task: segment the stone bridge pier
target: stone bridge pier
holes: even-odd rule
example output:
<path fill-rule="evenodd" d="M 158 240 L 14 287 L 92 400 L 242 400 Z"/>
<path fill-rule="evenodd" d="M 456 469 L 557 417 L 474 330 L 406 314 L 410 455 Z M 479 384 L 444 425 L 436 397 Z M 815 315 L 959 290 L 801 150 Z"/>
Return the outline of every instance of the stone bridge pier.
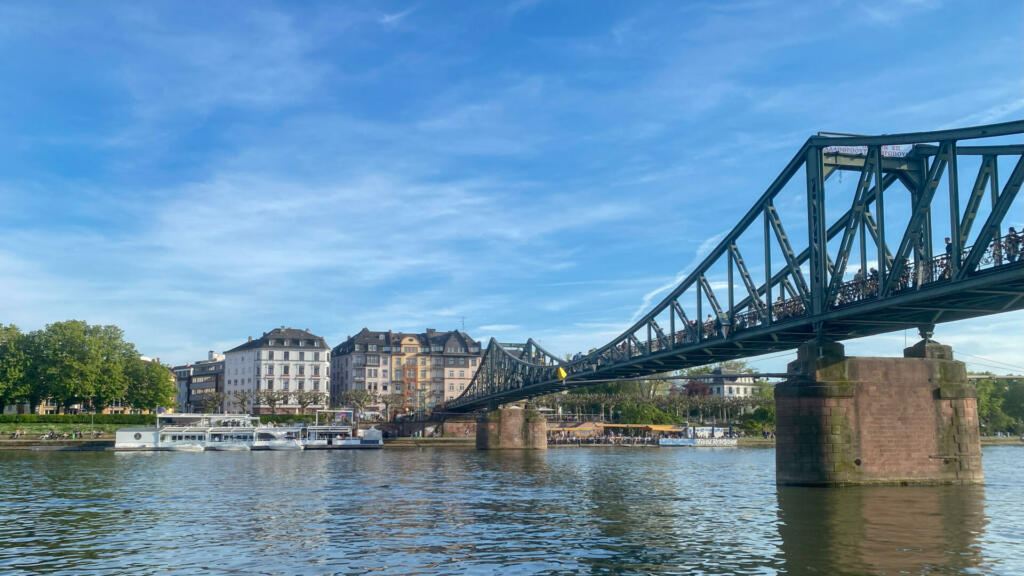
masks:
<path fill-rule="evenodd" d="M 514 449 L 547 450 L 547 428 L 546 421 L 542 414 L 533 408 L 514 407 L 498 408 L 484 412 L 477 420 L 476 433 L 476 449 L 483 450 Z"/>
<path fill-rule="evenodd" d="M 797 359 L 787 367 L 792 377 L 776 387 L 776 484 L 831 486 L 873 484 L 975 484 L 983 481 L 976 389 L 968 382 L 964 363 L 953 360 L 951 348 L 929 339 L 930 333 L 922 330 L 923 340 L 904 350 L 904 358 L 846 357 L 842 344 L 817 339 L 799 347 Z"/>

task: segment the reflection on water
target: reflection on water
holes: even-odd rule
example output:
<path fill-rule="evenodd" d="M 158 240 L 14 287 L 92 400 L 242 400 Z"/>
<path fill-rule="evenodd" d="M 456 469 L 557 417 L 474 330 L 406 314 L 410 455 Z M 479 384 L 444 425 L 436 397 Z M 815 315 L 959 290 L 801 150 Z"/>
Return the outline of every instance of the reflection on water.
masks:
<path fill-rule="evenodd" d="M 778 497 L 783 556 L 787 570 L 796 574 L 957 574 L 980 566 L 982 558 L 978 540 L 985 526 L 984 507 L 984 489 L 978 486 L 962 487 L 863 487 L 840 489 L 814 488 L 779 488 Z"/>
<path fill-rule="evenodd" d="M 668 573 L 673 574 L 879 574 L 1024 573 L 1021 463 L 1024 450 L 1012 447 L 985 449 L 986 487 L 821 489 L 775 488 L 772 450 L 619 448 L 552 449 L 546 452 L 481 452 L 451 449 L 388 449 L 373 452 L 153 453 L 0 453 L 0 573 L 14 575 L 44 573 L 79 574 L 454 574 Z"/>

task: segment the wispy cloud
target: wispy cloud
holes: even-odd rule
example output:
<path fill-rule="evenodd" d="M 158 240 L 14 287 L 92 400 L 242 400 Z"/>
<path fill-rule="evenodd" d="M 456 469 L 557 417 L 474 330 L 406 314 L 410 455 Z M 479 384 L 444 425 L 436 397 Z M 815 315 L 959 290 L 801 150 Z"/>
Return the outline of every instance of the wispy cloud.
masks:
<path fill-rule="evenodd" d="M 395 13 L 384 14 L 378 19 L 379 23 L 387 26 L 396 25 L 415 12 L 418 8 L 418 6 L 414 6 Z"/>

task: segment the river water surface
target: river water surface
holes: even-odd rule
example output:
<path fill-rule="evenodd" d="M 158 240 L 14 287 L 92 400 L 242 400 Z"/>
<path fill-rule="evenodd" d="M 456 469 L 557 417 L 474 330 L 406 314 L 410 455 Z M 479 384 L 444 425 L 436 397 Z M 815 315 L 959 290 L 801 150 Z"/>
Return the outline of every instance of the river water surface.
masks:
<path fill-rule="evenodd" d="M 774 451 L 767 449 L 554 448 L 546 452 L 487 452 L 446 448 L 393 448 L 363 452 L 155 453 L 0 452 L 0 573 L 7 575 L 46 573 L 79 574 L 581 574 L 1024 574 L 1024 448 L 1012 446 L 984 448 L 986 483 L 983 487 L 780 489 L 774 485 Z"/>

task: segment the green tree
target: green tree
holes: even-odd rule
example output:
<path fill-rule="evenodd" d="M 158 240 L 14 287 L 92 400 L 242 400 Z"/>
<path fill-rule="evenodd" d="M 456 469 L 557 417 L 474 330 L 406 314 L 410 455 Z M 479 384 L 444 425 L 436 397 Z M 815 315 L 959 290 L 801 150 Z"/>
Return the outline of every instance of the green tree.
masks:
<path fill-rule="evenodd" d="M 978 416 L 984 434 L 993 435 L 998 432 L 1007 431 L 1013 424 L 1013 420 L 1003 412 L 1004 395 L 1006 391 L 1006 382 L 988 378 L 975 380 L 975 386 L 978 394 L 977 403 Z"/>
<path fill-rule="evenodd" d="M 28 403 L 30 413 L 35 413 L 39 405 L 47 398 L 51 396 L 50 381 L 46 376 L 48 364 L 43 330 L 36 330 L 24 335 L 23 342 L 23 351 L 25 355 L 24 376 L 20 390 L 16 390 L 13 396 L 14 401 Z"/>
<path fill-rule="evenodd" d="M 131 363 L 138 360 L 138 354 L 132 344 L 125 341 L 123 331 L 115 326 L 89 326 L 87 330 L 87 340 L 90 351 L 90 361 L 98 378 L 93 382 L 90 398 L 94 410 L 101 411 L 115 400 L 125 400 L 129 385 L 131 370 Z M 140 408 L 142 407 L 129 402 L 133 407 Z"/>
<path fill-rule="evenodd" d="M 153 411 L 158 407 L 172 405 L 177 392 L 173 373 L 166 367 L 156 362 L 145 361 L 137 356 L 127 361 L 125 390 L 122 397 L 126 404 L 138 409 Z"/>
<path fill-rule="evenodd" d="M 42 384 L 56 402 L 66 410 L 72 405 L 87 400 L 92 396 L 101 374 L 96 354 L 91 350 L 90 327 L 86 322 L 75 320 L 71 320 L 47 325 L 40 335 L 41 355 L 37 360 L 36 370 Z"/>
<path fill-rule="evenodd" d="M 14 324 L 6 325 L 0 324 L 0 413 L 2 413 L 7 404 L 15 403 L 24 395 L 27 382 L 27 358 L 25 352 L 26 338 Z"/>
<path fill-rule="evenodd" d="M 1024 379 L 1015 379 L 1007 382 L 1007 386 L 1003 400 L 1003 410 L 1005 414 L 1014 420 L 1015 433 L 1024 433 Z"/>

